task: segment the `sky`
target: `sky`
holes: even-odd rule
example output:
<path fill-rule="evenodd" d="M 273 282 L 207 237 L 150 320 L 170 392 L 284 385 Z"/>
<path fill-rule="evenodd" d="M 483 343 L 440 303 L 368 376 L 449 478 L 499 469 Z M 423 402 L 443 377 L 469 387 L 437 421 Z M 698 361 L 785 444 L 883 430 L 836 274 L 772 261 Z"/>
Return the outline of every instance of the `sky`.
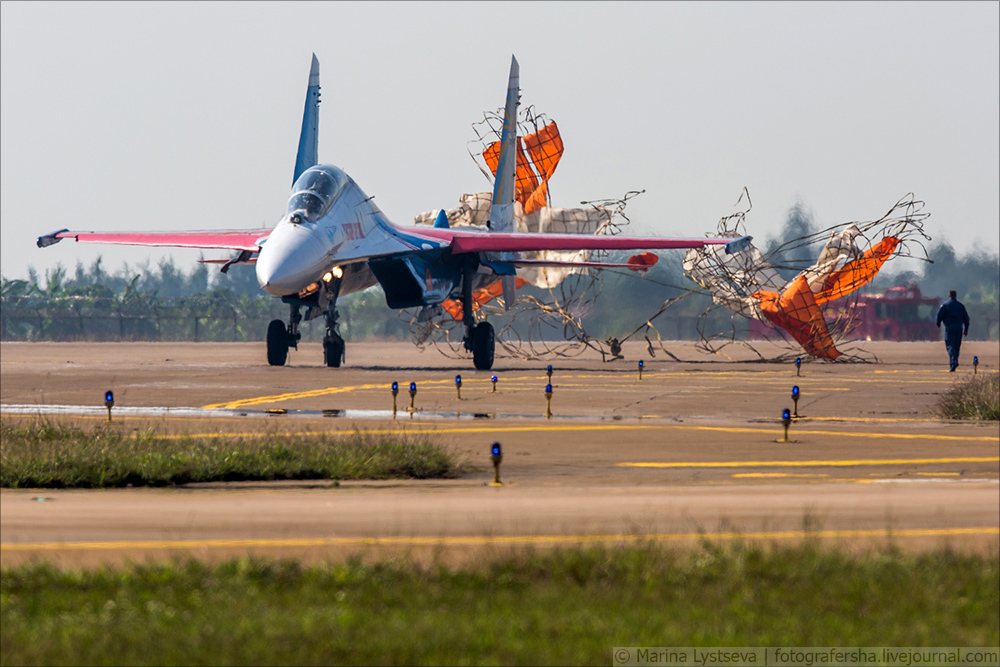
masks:
<path fill-rule="evenodd" d="M 42 275 L 60 263 L 72 272 L 78 261 L 88 267 L 100 254 L 107 270 L 169 258 L 188 269 L 200 257 L 222 257 L 222 252 L 85 245 L 69 241 L 41 250 L 35 237 L 63 228 L 85 231 L 222 229 L 272 227 L 283 214 L 289 193 L 312 52 L 321 64 L 320 161 L 343 167 L 394 222 L 409 225 L 418 212 L 455 207 L 461 194 L 491 189 L 467 153 L 474 123 L 503 104 L 511 53 L 520 61 L 522 101 L 556 120 L 567 149 L 549 185 L 554 207 L 646 190 L 627 209 L 634 233 L 700 237 L 731 212 L 744 186 L 753 197 L 747 232 L 762 240 L 778 234 L 790 207 L 800 203 L 821 227 L 879 217 L 910 191 L 927 203 L 929 235 L 949 241 L 960 254 L 1000 247 L 1000 4 L 993 2 L 787 3 L 521 3 L 4 2 L 0 6 L 0 262 L 5 278 L 25 278 L 31 265 Z M 898 270 L 919 270 L 916 260 L 899 260 Z"/>

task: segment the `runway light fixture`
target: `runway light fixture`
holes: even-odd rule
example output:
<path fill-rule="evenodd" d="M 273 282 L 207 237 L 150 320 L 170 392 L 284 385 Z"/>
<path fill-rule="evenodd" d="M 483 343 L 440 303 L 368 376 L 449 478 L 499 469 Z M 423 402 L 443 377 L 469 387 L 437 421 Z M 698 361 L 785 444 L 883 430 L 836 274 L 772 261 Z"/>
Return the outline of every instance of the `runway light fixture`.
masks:
<path fill-rule="evenodd" d="M 545 388 L 545 394 L 547 402 L 546 415 L 547 418 L 551 418 L 552 414 L 551 410 L 552 384 L 547 384 Z"/>
<path fill-rule="evenodd" d="M 492 393 L 496 393 L 496 386 L 498 379 L 499 378 L 495 375 L 491 375 L 492 389 Z"/>
<path fill-rule="evenodd" d="M 392 401 L 393 407 L 393 415 L 395 419 L 397 412 L 397 397 L 399 389 L 398 388 L 398 382 L 393 382 L 391 386 Z"/>
<path fill-rule="evenodd" d="M 978 365 L 979 365 L 978 356 L 974 356 L 973 361 L 974 375 L 978 374 L 977 373 Z"/>
<path fill-rule="evenodd" d="M 417 393 L 417 387 L 415 382 L 411 382 L 409 388 L 410 404 L 409 409 L 412 413 L 414 410 L 414 403 L 415 397 Z"/>
<path fill-rule="evenodd" d="M 547 368 L 546 374 L 547 374 L 548 381 L 551 382 L 552 372 L 553 374 L 553 369 L 552 365 L 548 365 Z"/>
<path fill-rule="evenodd" d="M 784 408 L 782 415 L 782 422 L 784 429 L 784 437 L 783 442 L 788 442 L 788 433 L 790 425 L 792 421 L 790 410 L 788 408 Z"/>
<path fill-rule="evenodd" d="M 801 359 L 802 358 L 796 358 L 795 362 L 796 370 L 796 375 L 800 377 Z"/>
<path fill-rule="evenodd" d="M 112 408 L 115 404 L 113 391 L 108 389 L 105 393 L 104 404 L 107 409 L 108 413 L 108 417 L 107 421 L 110 423 L 112 420 Z"/>
<path fill-rule="evenodd" d="M 794 418 L 798 418 L 797 410 L 797 406 L 800 396 L 800 391 L 798 385 L 792 387 L 791 397 L 793 401 L 794 410 L 792 417 Z"/>
<path fill-rule="evenodd" d="M 461 375 L 456 375 L 455 380 L 458 400 L 461 400 L 461 388 L 462 382 Z"/>
<path fill-rule="evenodd" d="M 638 378 L 640 382 L 642 379 L 642 372 L 644 367 L 644 363 L 643 360 L 639 360 L 638 363 Z"/>
<path fill-rule="evenodd" d="M 494 442 L 491 446 L 491 452 L 490 459 L 494 467 L 495 473 L 495 477 L 494 484 L 499 485 L 501 484 L 499 471 L 500 465 L 503 459 L 502 448 L 501 444 L 498 442 Z"/>

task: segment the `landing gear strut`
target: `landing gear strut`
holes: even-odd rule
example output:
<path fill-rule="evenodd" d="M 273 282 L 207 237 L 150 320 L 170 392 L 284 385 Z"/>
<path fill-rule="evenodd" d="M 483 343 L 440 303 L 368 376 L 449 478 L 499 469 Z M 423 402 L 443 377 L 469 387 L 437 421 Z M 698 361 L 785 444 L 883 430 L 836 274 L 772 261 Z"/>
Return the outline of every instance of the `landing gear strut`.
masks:
<path fill-rule="evenodd" d="M 465 335 L 463 341 L 465 349 L 472 352 L 474 365 L 477 370 L 491 370 L 494 361 L 495 343 L 495 335 L 493 327 L 490 323 L 483 321 L 476 325 L 473 311 L 472 288 L 472 279 L 473 269 L 466 266 L 463 270 L 462 292 L 463 322 L 465 329 Z"/>
<path fill-rule="evenodd" d="M 297 349 L 297 344 L 301 336 L 298 326 L 302 319 L 299 306 L 293 304 L 291 307 L 290 320 L 287 328 L 282 320 L 278 319 L 272 320 L 269 324 L 266 338 L 268 363 L 273 366 L 281 366 L 286 364 L 289 347 Z"/>
<path fill-rule="evenodd" d="M 327 367 L 340 367 L 346 357 L 345 352 L 346 344 L 339 332 L 339 315 L 336 308 L 336 303 L 342 279 L 336 278 L 326 287 L 324 296 L 328 299 L 324 314 L 326 327 L 323 342 L 324 362 Z"/>

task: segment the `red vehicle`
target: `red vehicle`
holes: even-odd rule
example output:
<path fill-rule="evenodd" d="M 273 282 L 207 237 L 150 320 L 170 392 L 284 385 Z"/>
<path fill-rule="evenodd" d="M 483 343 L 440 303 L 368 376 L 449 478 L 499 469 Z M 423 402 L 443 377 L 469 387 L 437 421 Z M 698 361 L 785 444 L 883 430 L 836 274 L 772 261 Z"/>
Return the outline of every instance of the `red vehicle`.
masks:
<path fill-rule="evenodd" d="M 858 295 L 855 315 L 859 323 L 857 328 L 851 333 L 850 338 L 861 338 L 871 341 L 935 341 L 940 339 L 940 334 L 935 325 L 935 315 L 940 304 L 938 298 L 924 297 L 915 281 L 902 285 L 890 288 L 882 295 Z M 749 335 L 751 339 L 771 338 L 778 333 L 769 322 L 750 320 Z M 827 322 L 831 323 L 842 307 L 843 299 L 830 303 L 825 311 Z"/>

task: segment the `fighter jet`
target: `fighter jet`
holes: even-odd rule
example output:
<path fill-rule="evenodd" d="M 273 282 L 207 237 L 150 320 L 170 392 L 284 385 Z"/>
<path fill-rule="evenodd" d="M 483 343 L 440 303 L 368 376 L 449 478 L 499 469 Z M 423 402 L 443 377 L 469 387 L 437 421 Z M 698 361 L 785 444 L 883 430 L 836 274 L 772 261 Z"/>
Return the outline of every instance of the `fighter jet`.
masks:
<path fill-rule="evenodd" d="M 463 305 L 464 348 L 471 353 L 475 369 L 490 370 L 494 362 L 495 332 L 489 321 L 475 321 L 473 292 L 501 281 L 504 304 L 509 309 L 516 299 L 515 280 L 517 267 L 540 264 L 603 267 L 635 265 L 594 262 L 563 262 L 522 259 L 519 253 L 534 251 L 621 250 L 691 248 L 725 243 L 727 253 L 744 249 L 751 239 L 693 239 L 515 232 L 514 218 L 519 64 L 512 56 L 488 230 L 450 228 L 443 210 L 432 227 L 402 227 L 391 222 L 350 176 L 337 166 L 318 163 L 318 130 L 320 95 L 319 62 L 313 53 L 291 192 L 285 214 L 272 229 L 165 232 L 104 232 L 60 230 L 37 238 L 40 249 L 71 237 L 77 242 L 238 250 L 236 258 L 216 260 L 224 273 L 236 263 L 254 263 L 260 287 L 290 306 L 289 320 L 271 320 L 266 333 L 267 362 L 278 367 L 286 363 L 290 347 L 297 349 L 300 322 L 325 316 L 324 364 L 338 368 L 345 359 L 345 342 L 339 332 L 337 298 L 380 284 L 390 309 L 418 307 L 432 308 L 451 298 Z"/>

